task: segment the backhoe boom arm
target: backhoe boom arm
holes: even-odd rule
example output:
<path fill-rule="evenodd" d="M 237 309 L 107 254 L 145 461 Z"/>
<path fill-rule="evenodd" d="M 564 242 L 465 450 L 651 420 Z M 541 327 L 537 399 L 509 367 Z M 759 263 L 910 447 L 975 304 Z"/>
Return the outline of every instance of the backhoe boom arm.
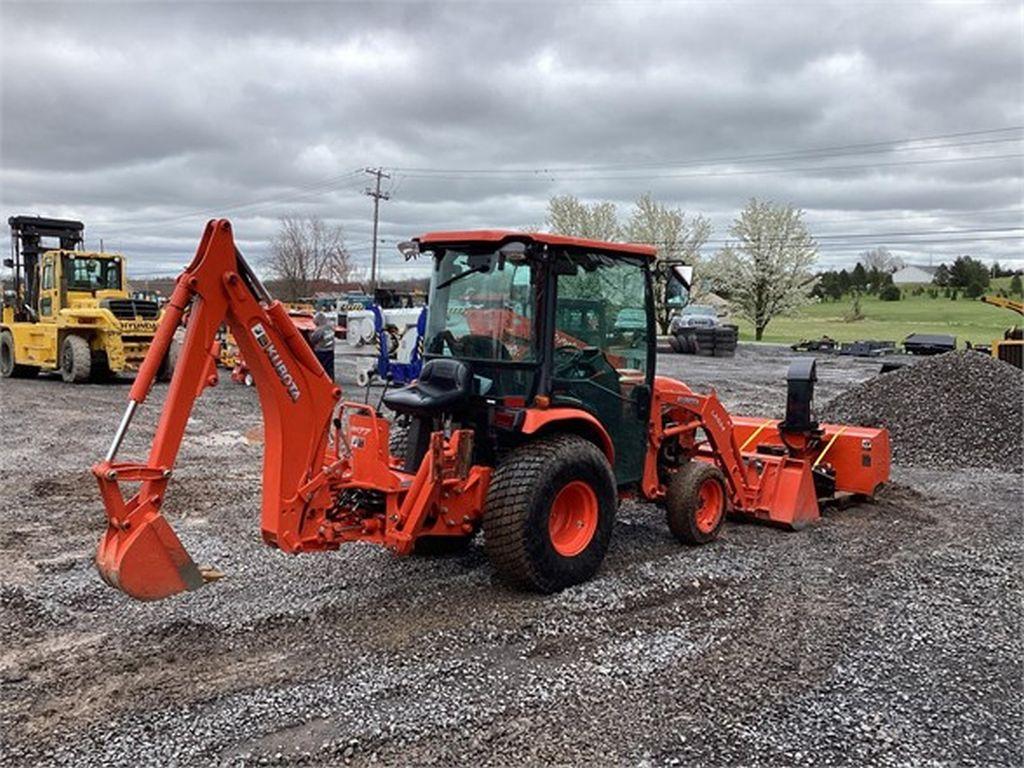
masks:
<path fill-rule="evenodd" d="M 288 552 L 298 552 L 316 532 L 308 530 L 310 504 L 326 505 L 328 500 L 300 492 L 324 469 L 331 417 L 342 392 L 327 375 L 280 303 L 271 300 L 236 248 L 228 220 L 209 221 L 194 259 L 179 277 L 167 309 L 129 395 L 128 407 L 105 459 L 93 467 L 107 511 L 108 527 L 97 552 L 97 567 L 109 583 L 140 599 L 156 599 L 203 584 L 200 573 L 159 511 L 193 405 L 205 387 L 216 383 L 217 329 L 226 322 L 251 369 L 261 406 L 265 434 L 261 526 L 264 540 Z M 185 321 L 185 336 L 147 461 L 143 464 L 114 461 L 135 412 L 146 399 L 178 326 Z M 120 480 L 139 482 L 138 492 L 126 501 L 118 485 Z"/>

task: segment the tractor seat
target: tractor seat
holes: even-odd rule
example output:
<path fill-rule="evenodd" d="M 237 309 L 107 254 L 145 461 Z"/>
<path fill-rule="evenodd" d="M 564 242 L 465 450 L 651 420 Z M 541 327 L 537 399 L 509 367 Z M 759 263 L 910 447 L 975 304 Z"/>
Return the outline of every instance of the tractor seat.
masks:
<path fill-rule="evenodd" d="M 384 404 L 396 413 L 415 416 L 431 416 L 456 410 L 472 393 L 473 378 L 469 367 L 459 360 L 436 358 L 426 362 L 417 381 L 405 387 L 390 391 L 383 398 Z"/>

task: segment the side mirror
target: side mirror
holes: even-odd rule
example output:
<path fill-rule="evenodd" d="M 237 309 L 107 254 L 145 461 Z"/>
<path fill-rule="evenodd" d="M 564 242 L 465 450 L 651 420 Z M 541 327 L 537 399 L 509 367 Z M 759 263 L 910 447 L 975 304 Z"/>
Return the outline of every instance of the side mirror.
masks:
<path fill-rule="evenodd" d="M 667 280 L 665 301 L 667 306 L 676 309 L 680 309 L 689 303 L 693 273 L 693 266 L 676 263 L 670 265 Z"/>
<path fill-rule="evenodd" d="M 416 258 L 420 252 L 418 243 L 415 241 L 409 240 L 411 241 L 403 241 L 398 243 L 397 247 L 399 251 L 407 262 Z"/>
<path fill-rule="evenodd" d="M 689 265 L 674 264 L 671 269 L 674 277 L 688 290 L 691 288 L 693 273 L 693 267 Z"/>
<path fill-rule="evenodd" d="M 11 258 L 4 258 L 3 263 L 4 267 L 9 268 L 14 268 L 14 260 Z"/>

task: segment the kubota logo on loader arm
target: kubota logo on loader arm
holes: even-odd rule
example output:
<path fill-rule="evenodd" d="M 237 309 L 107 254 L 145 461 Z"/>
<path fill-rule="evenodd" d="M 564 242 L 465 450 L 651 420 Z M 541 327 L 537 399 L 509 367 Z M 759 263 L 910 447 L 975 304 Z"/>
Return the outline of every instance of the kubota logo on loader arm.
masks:
<path fill-rule="evenodd" d="M 276 348 L 261 323 L 255 323 L 251 328 L 252 332 L 257 343 L 268 357 L 273 367 L 293 402 L 298 402 L 300 395 L 300 390 Z"/>

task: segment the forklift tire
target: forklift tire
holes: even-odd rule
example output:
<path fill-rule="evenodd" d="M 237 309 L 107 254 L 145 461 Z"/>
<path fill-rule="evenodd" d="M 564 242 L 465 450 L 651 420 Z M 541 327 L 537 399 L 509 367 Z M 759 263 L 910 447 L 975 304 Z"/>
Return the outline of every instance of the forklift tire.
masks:
<path fill-rule="evenodd" d="M 669 345 L 672 351 L 676 353 L 683 353 L 682 340 L 677 336 L 673 335 L 669 337 Z"/>
<path fill-rule="evenodd" d="M 702 461 L 693 460 L 684 464 L 669 480 L 665 500 L 667 525 L 676 539 L 687 545 L 702 545 L 717 539 L 726 516 L 727 498 L 724 476 L 716 466 Z"/>
<path fill-rule="evenodd" d="M 103 350 L 92 350 L 91 355 L 90 372 L 94 381 L 99 382 L 110 382 L 117 376 L 110 368 L 107 353 Z"/>
<path fill-rule="evenodd" d="M 12 335 L 9 331 L 0 332 L 0 377 L 7 378 L 33 378 L 39 373 L 39 367 L 23 365 L 15 363 L 15 349 Z"/>
<path fill-rule="evenodd" d="M 489 488 L 483 518 L 485 549 L 499 577 L 514 586 L 544 593 L 551 593 L 588 580 L 599 570 L 608 548 L 616 516 L 617 494 L 613 472 L 603 452 L 591 442 L 577 435 L 563 434 L 536 439 L 514 449 L 498 464 Z"/>
<path fill-rule="evenodd" d="M 92 357 L 88 341 L 83 337 L 71 334 L 65 337 L 61 346 L 60 369 L 63 380 L 67 383 L 80 383 L 90 380 Z"/>

